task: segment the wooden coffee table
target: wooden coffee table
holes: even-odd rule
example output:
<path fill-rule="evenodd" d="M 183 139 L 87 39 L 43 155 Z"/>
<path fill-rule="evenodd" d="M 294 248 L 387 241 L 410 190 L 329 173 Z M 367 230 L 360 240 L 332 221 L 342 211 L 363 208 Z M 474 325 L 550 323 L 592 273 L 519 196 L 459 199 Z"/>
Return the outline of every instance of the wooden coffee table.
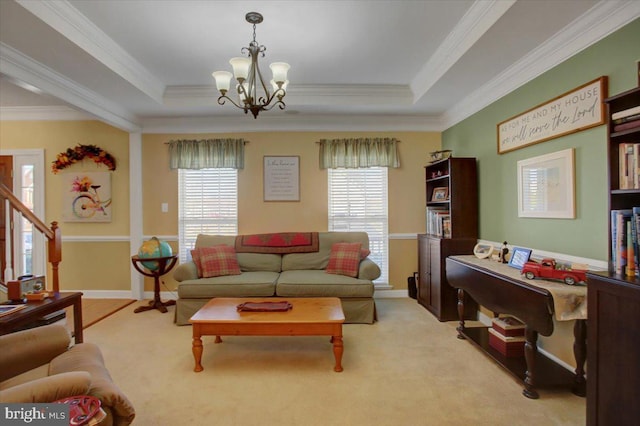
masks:
<path fill-rule="evenodd" d="M 201 363 L 203 348 L 201 337 L 205 335 L 216 336 L 215 343 L 222 343 L 222 335 L 267 336 L 300 336 L 323 335 L 331 336 L 335 361 L 334 371 L 339 372 L 343 371 L 341 363 L 343 352 L 342 325 L 345 319 L 339 298 L 270 298 L 215 298 L 210 301 L 191 317 L 190 322 L 193 326 L 193 334 L 192 349 L 195 361 L 195 373 L 203 370 Z M 293 308 L 285 312 L 237 312 L 237 305 L 246 302 L 274 302 L 277 301 L 286 301 L 292 304 Z"/>

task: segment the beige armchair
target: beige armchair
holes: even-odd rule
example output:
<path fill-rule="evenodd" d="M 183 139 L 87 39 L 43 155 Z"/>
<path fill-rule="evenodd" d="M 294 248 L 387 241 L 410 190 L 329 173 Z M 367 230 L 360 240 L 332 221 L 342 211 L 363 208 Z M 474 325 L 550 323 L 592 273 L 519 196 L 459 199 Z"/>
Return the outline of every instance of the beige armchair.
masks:
<path fill-rule="evenodd" d="M 18 403 L 22 402 L 45 403 L 76 395 L 90 395 L 99 398 L 107 416 L 99 425 L 129 425 L 134 419 L 135 411 L 131 403 L 113 382 L 105 366 L 101 352 L 95 344 L 89 343 L 77 344 L 70 348 L 70 335 L 64 326 L 54 324 L 0 336 L 0 403 Z"/>

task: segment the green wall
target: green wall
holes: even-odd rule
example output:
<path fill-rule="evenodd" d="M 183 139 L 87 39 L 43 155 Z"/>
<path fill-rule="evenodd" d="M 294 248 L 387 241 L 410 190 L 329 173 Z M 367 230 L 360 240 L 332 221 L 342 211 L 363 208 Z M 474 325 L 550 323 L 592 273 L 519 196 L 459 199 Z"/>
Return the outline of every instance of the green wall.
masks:
<path fill-rule="evenodd" d="M 472 156 L 478 159 L 480 214 L 480 239 L 492 241 L 508 241 L 510 245 L 526 247 L 605 261 L 608 256 L 608 219 L 606 125 L 600 126 L 502 154 L 497 155 L 496 130 L 497 124 L 601 76 L 609 76 L 609 97 L 637 86 L 636 63 L 640 58 L 640 18 L 626 26 L 442 133 L 443 149 L 452 149 L 454 156 Z M 576 219 L 562 219 L 517 218 L 517 161 L 562 150 L 575 148 L 575 169 Z"/>

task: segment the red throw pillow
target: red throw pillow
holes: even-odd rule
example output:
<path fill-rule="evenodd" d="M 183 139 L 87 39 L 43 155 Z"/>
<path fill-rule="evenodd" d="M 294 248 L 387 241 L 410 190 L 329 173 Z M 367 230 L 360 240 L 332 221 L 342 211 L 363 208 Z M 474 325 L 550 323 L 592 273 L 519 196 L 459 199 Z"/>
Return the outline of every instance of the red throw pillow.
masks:
<path fill-rule="evenodd" d="M 327 273 L 344 275 L 352 277 L 358 277 L 359 265 L 361 258 L 361 243 L 333 243 L 331 250 L 328 265 L 326 271 Z"/>
<path fill-rule="evenodd" d="M 191 251 L 192 258 L 196 266 L 198 272 L 198 276 L 202 278 L 231 275 L 240 275 L 241 271 L 237 259 L 236 253 L 233 247 L 226 245 L 217 245 L 215 246 L 198 248 Z"/>
<path fill-rule="evenodd" d="M 362 248 L 360 252 L 361 254 L 361 260 L 363 260 L 369 256 L 371 252 L 370 251 L 369 249 Z"/>

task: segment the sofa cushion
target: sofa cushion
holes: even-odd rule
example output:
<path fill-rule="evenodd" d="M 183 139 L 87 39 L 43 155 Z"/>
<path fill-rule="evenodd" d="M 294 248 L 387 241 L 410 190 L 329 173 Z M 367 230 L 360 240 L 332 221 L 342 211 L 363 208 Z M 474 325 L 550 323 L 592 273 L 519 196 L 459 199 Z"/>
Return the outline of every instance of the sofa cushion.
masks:
<path fill-rule="evenodd" d="M 358 277 L 358 268 L 361 258 L 361 243 L 342 243 L 334 243 L 331 250 L 327 267 L 326 272 L 330 274 L 334 274 L 345 275 L 351 277 Z"/>
<path fill-rule="evenodd" d="M 178 287 L 178 294 L 179 298 L 201 298 L 224 297 L 267 297 L 275 295 L 275 288 L 279 273 L 263 271 L 261 272 L 243 272 L 239 275 L 233 275 L 182 281 Z"/>
<path fill-rule="evenodd" d="M 326 269 L 328 263 L 332 245 L 338 242 L 360 242 L 363 249 L 369 249 L 369 241 L 367 232 L 321 232 L 319 235 L 319 250 L 315 253 L 298 253 L 286 254 L 282 256 L 282 271 L 291 270 L 322 270 Z"/>
<path fill-rule="evenodd" d="M 374 285 L 370 280 L 366 280 L 349 277 L 342 275 L 328 274 L 323 270 L 293 270 L 289 271 L 283 271 L 278 279 L 276 287 L 276 295 L 282 297 L 339 297 L 343 298 L 356 297 L 372 297 L 374 293 Z"/>
<path fill-rule="evenodd" d="M 242 253 L 236 253 L 237 258 L 241 271 L 263 271 L 280 272 L 281 268 L 281 260 L 282 256 L 279 254 Z M 208 247 L 224 244 L 234 247 L 236 236 L 220 235 L 215 235 L 199 234 L 196 239 L 195 248 Z"/>
<path fill-rule="evenodd" d="M 240 275 L 241 271 L 237 260 L 234 248 L 227 245 L 217 245 L 217 246 L 197 248 L 191 251 L 192 258 L 198 271 L 198 276 L 204 278 L 231 275 Z"/>

